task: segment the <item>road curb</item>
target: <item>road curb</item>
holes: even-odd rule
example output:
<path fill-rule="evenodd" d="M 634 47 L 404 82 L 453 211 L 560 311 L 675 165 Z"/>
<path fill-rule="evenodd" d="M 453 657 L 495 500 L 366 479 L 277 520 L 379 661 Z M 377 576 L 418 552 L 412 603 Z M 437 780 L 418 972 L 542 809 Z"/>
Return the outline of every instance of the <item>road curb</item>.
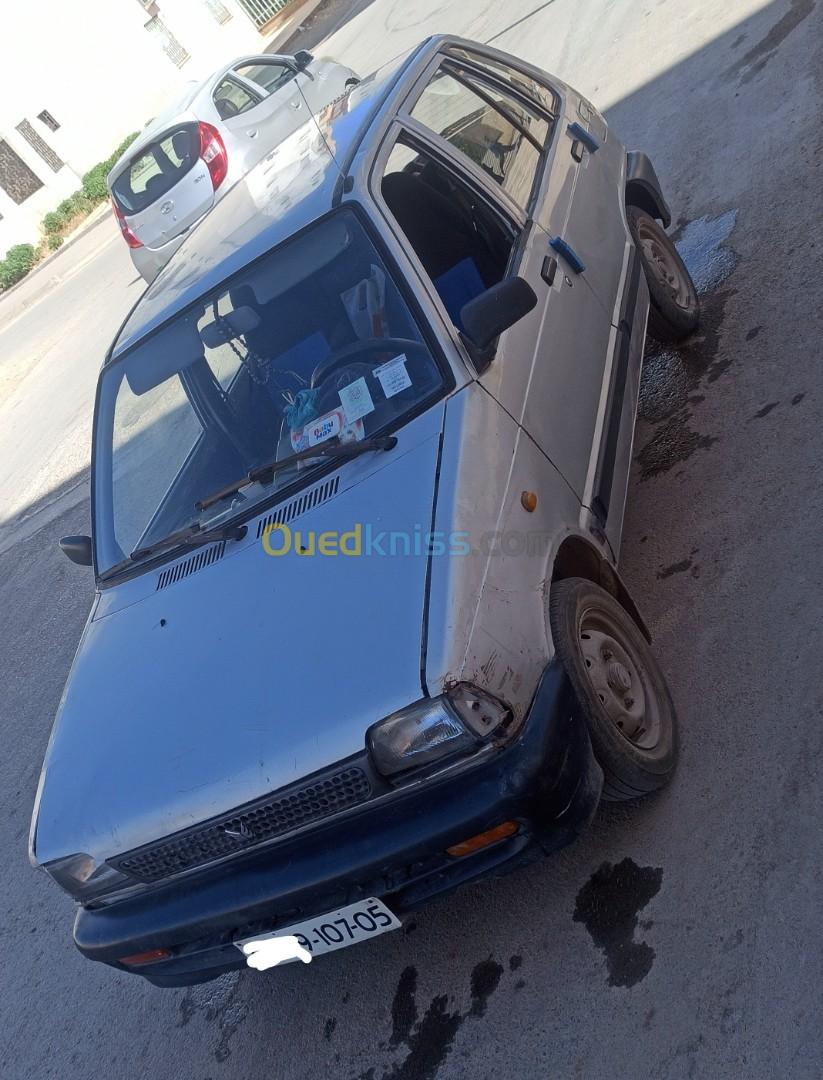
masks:
<path fill-rule="evenodd" d="M 89 217 L 96 220 L 88 219 L 70 234 L 69 238 L 65 240 L 61 247 L 39 263 L 22 279 L 10 288 L 0 292 L 0 307 L 11 296 L 25 285 L 30 283 L 41 272 L 50 266 L 65 252 L 71 248 L 74 244 L 96 228 L 100 224 L 108 219 L 108 213 L 98 213 L 96 208 Z M 100 209 L 106 209 L 105 204 L 101 204 Z"/>

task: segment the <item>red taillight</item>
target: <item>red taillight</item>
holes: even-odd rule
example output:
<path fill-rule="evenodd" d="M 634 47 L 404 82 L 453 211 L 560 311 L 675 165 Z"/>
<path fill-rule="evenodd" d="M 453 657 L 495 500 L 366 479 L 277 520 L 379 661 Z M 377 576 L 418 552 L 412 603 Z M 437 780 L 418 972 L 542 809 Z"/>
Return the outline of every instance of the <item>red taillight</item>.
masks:
<path fill-rule="evenodd" d="M 124 958 L 120 958 L 120 963 L 127 966 L 139 966 L 158 962 L 168 958 L 172 955 L 170 950 L 162 948 L 157 948 L 138 954 L 131 955 Z"/>
<path fill-rule="evenodd" d="M 225 179 L 228 171 L 228 161 L 225 146 L 218 130 L 213 126 L 205 122 L 199 122 L 200 146 L 200 156 L 207 166 L 210 176 L 215 191 Z"/>
<path fill-rule="evenodd" d="M 124 215 L 113 199 L 112 202 L 112 208 L 122 234 L 129 247 L 133 249 L 139 248 L 143 246 L 141 242 L 129 227 Z"/>

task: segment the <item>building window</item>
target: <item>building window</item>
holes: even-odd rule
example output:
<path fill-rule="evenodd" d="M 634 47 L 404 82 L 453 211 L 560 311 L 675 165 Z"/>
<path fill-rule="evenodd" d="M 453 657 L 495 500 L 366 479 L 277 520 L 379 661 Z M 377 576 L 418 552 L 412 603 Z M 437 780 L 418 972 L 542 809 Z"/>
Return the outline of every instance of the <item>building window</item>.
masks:
<path fill-rule="evenodd" d="M 53 172 L 58 172 L 65 164 L 54 151 L 34 129 L 28 120 L 22 120 L 15 128 L 49 166 Z"/>
<path fill-rule="evenodd" d="M 52 115 L 46 110 L 44 110 L 39 113 L 37 118 L 47 127 L 53 132 L 55 132 L 59 129 L 60 125 Z"/>
<path fill-rule="evenodd" d="M 216 22 L 222 25 L 231 20 L 232 14 L 222 2 L 222 0 L 204 0 L 205 3 Z"/>
<path fill-rule="evenodd" d="M 0 186 L 16 204 L 21 204 L 43 186 L 43 182 L 38 177 L 6 141 L 0 139 Z"/>
<path fill-rule="evenodd" d="M 190 55 L 165 24 L 158 16 L 153 16 L 145 25 L 146 30 L 158 38 L 167 56 L 180 68 L 190 59 Z"/>

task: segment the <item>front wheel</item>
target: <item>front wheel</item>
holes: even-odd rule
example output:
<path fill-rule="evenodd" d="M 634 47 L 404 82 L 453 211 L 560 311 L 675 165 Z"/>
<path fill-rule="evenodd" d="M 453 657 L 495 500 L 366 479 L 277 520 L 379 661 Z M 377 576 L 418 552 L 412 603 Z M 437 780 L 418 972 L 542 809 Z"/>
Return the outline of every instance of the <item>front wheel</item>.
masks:
<path fill-rule="evenodd" d="M 660 342 L 678 342 L 690 336 L 698 326 L 700 310 L 699 300 L 693 280 L 673 242 L 657 221 L 644 211 L 630 205 L 626 210 L 628 224 L 641 259 L 650 295 L 649 332 Z"/>
<path fill-rule="evenodd" d="M 664 676 L 643 634 L 619 602 L 603 589 L 586 579 L 570 578 L 555 583 L 551 588 L 549 614 L 555 649 L 571 683 L 588 728 L 595 757 L 604 772 L 603 799 L 619 801 L 637 798 L 664 786 L 673 776 L 678 756 L 677 720 L 673 702 Z"/>

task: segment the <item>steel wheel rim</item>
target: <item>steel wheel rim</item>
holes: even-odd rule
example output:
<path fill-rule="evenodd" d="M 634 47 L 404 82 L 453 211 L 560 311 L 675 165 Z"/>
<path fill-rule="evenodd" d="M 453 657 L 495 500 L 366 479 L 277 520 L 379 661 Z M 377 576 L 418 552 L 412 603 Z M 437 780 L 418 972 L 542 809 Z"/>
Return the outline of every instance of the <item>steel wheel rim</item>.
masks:
<path fill-rule="evenodd" d="M 581 617 L 578 630 L 578 641 L 588 680 L 596 697 L 619 735 L 633 746 L 646 751 L 652 750 L 659 744 L 661 733 L 661 711 L 654 685 L 643 659 L 625 637 L 618 622 L 605 611 L 589 608 Z"/>
<path fill-rule="evenodd" d="M 678 307 L 685 310 L 689 308 L 692 292 L 689 280 L 683 273 L 679 259 L 667 244 L 662 240 L 656 226 L 641 220 L 637 225 L 638 240 L 647 268 L 656 281 L 672 298 Z"/>

